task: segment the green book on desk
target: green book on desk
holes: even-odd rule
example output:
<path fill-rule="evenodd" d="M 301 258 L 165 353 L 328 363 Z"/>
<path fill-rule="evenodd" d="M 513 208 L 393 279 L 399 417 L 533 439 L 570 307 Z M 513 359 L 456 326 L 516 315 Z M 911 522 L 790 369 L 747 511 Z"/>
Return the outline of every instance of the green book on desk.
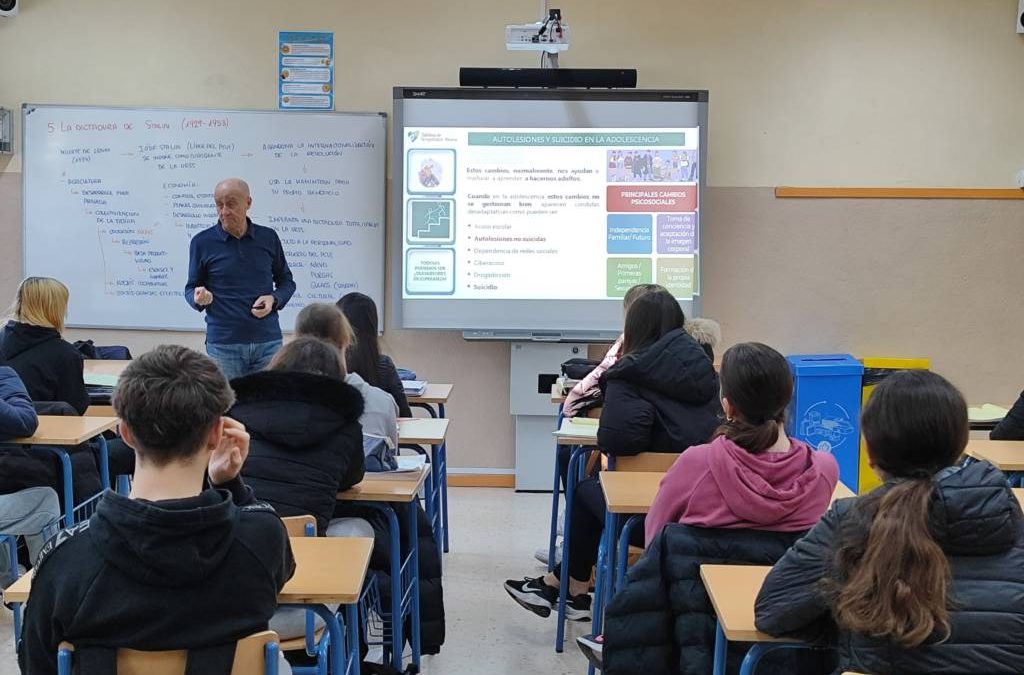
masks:
<path fill-rule="evenodd" d="M 596 438 L 598 429 L 599 420 L 591 418 L 571 418 L 569 419 L 564 419 L 559 429 L 553 433 L 557 436 Z"/>

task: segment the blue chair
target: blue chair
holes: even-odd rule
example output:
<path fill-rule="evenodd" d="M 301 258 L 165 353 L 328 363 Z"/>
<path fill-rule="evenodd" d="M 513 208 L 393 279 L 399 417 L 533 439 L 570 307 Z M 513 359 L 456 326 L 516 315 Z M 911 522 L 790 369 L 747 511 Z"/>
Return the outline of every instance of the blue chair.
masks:
<path fill-rule="evenodd" d="M 238 640 L 231 675 L 250 675 L 261 669 L 265 675 L 278 675 L 279 660 L 278 635 L 272 631 L 263 631 Z M 117 654 L 117 672 L 121 675 L 185 675 L 188 655 L 188 650 L 180 650 L 156 652 L 146 652 L 128 649 L 118 649 Z M 68 643 L 62 643 L 57 651 L 58 675 L 72 675 L 74 646 Z"/>
<path fill-rule="evenodd" d="M 280 650 L 284 652 L 304 650 L 308 656 L 317 658 L 315 666 L 292 666 L 293 675 L 328 675 L 328 663 L 329 637 L 323 627 L 317 630 L 315 624 L 316 614 L 312 611 L 306 610 L 306 617 L 305 636 L 287 640 L 280 643 Z M 312 515 L 281 518 L 290 537 L 302 536 L 311 537 L 316 536 L 316 521 Z"/>

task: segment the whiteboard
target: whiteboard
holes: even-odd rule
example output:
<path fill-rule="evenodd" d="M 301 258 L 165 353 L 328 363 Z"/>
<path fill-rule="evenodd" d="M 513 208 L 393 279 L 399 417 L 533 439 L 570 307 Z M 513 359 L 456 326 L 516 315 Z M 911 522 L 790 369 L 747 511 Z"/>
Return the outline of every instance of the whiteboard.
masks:
<path fill-rule="evenodd" d="M 373 297 L 383 317 L 385 243 L 384 239 L 386 119 L 382 113 L 359 114 L 23 105 L 23 259 L 25 276 L 52 276 L 70 287 L 68 326 L 172 330 L 205 330 L 203 315 L 188 306 L 182 293 L 187 280 L 189 242 L 194 235 L 218 222 L 212 192 L 218 180 L 238 176 L 250 184 L 253 203 L 249 215 L 254 222 L 277 230 L 298 289 L 280 316 L 282 329 L 291 331 L 297 311 L 310 302 L 333 302 L 346 292 L 359 291 Z"/>

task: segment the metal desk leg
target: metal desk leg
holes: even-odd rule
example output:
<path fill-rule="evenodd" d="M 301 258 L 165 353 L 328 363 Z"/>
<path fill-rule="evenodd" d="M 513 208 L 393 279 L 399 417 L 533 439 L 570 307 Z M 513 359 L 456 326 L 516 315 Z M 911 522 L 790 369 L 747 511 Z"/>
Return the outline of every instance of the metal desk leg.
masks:
<path fill-rule="evenodd" d="M 448 502 L 447 461 L 447 441 L 445 440 L 441 446 L 441 454 L 442 458 L 441 469 L 442 481 L 441 485 L 442 509 L 443 537 L 443 552 L 449 552 L 449 531 L 448 508 Z M 438 413 L 440 418 L 446 418 L 445 404 L 439 402 L 438 407 Z"/>
<path fill-rule="evenodd" d="M 101 482 L 103 489 L 110 489 L 111 483 L 109 465 L 109 454 L 107 441 L 104 436 L 101 434 L 96 437 L 99 446 L 100 460 L 100 469 Z"/>
<path fill-rule="evenodd" d="M 289 604 L 281 606 L 299 608 L 314 612 L 325 621 L 330 646 L 329 655 L 330 673 L 345 673 L 343 664 L 344 658 L 345 633 L 343 630 L 336 614 L 325 605 L 319 604 Z"/>
<path fill-rule="evenodd" d="M 358 602 L 345 606 L 345 618 L 347 637 L 347 654 L 348 666 L 347 671 L 348 675 L 360 675 L 361 660 L 360 656 L 359 635 Z"/>
<path fill-rule="evenodd" d="M 419 672 L 421 656 L 420 594 L 418 560 L 418 526 L 416 501 L 407 504 L 409 521 L 408 529 L 409 547 L 409 567 L 410 579 L 409 586 L 411 597 L 411 622 L 412 661 L 417 673 Z M 401 665 L 401 652 L 398 653 L 399 661 L 398 670 L 402 670 Z"/>
<path fill-rule="evenodd" d="M 563 553 L 560 568 L 560 583 L 558 604 L 555 649 L 557 653 L 563 653 L 564 641 L 566 605 L 569 582 L 568 564 L 571 536 L 571 520 L 572 504 L 577 480 L 578 466 L 590 450 L 583 448 L 575 448 L 572 453 L 567 474 L 567 480 L 565 518 L 563 538 Z"/>
<path fill-rule="evenodd" d="M 621 588 L 624 583 L 626 570 L 628 562 L 629 546 L 629 539 L 633 528 L 642 521 L 642 516 L 634 515 L 627 520 L 619 535 L 618 546 L 618 553 L 619 557 L 615 562 L 615 574 L 612 589 L 612 593 Z"/>
<path fill-rule="evenodd" d="M 560 447 L 556 438 L 555 443 L 554 472 L 552 494 L 551 517 L 548 553 L 548 572 L 553 572 L 555 564 L 556 547 L 557 539 L 557 522 L 559 506 L 559 498 L 561 490 L 561 485 L 558 455 Z M 556 425 L 556 430 L 559 429 L 563 420 L 563 405 L 559 403 Z"/>
<path fill-rule="evenodd" d="M 727 644 L 725 636 L 720 623 L 716 621 L 716 625 L 713 666 L 712 675 L 725 675 Z"/>

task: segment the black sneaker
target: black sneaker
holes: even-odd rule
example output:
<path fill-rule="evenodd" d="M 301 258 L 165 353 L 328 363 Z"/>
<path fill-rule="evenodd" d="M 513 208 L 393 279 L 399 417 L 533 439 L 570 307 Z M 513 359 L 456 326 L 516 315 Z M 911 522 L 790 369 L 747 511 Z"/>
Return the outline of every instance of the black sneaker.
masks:
<path fill-rule="evenodd" d="M 599 670 L 603 670 L 603 635 L 587 635 L 576 638 L 577 643 L 580 649 L 594 667 Z"/>
<path fill-rule="evenodd" d="M 568 595 L 566 603 L 566 619 L 572 621 L 591 621 L 592 616 L 591 611 L 591 596 L 585 593 L 576 596 Z M 555 602 L 557 604 L 557 592 Z"/>
<path fill-rule="evenodd" d="M 532 578 L 524 577 L 524 580 L 506 580 L 503 587 L 513 599 L 523 607 L 539 616 L 546 618 L 550 615 L 553 608 L 558 603 L 558 590 L 545 584 L 542 577 Z"/>

